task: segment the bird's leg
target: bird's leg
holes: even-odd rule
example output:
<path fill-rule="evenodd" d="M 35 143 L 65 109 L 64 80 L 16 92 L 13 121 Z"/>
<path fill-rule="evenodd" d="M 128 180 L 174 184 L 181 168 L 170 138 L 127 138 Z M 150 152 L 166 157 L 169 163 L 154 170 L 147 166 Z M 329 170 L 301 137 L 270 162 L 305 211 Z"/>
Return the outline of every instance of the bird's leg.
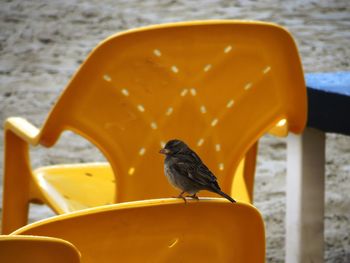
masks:
<path fill-rule="evenodd" d="M 182 195 L 186 192 L 184 191 L 183 191 L 176 197 L 178 198 L 182 198 L 183 199 L 185 203 L 187 203 L 186 198 Z"/>
<path fill-rule="evenodd" d="M 199 200 L 198 196 L 196 194 L 196 193 L 192 195 L 188 195 L 188 197 L 190 197 L 194 199 Z"/>

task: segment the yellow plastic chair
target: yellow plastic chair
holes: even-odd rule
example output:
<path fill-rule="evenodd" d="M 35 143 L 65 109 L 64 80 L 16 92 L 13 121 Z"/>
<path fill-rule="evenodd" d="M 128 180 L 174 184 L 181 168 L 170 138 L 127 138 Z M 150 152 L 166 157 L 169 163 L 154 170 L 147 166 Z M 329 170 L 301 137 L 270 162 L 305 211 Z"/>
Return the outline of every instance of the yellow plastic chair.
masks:
<path fill-rule="evenodd" d="M 257 140 L 267 131 L 284 136 L 290 131 L 300 133 L 305 126 L 306 114 L 306 92 L 301 64 L 295 44 L 290 34 L 278 25 L 258 22 L 222 21 L 201 21 L 160 25 L 132 30 L 112 36 L 97 46 L 74 76 L 50 113 L 43 127 L 39 130 L 21 118 L 9 118 L 5 123 L 5 167 L 3 215 L 3 233 L 8 233 L 27 223 L 28 202 L 34 200 L 46 203 L 57 213 L 63 213 L 104 204 L 173 196 L 178 193 L 168 183 L 163 172 L 163 156 L 157 153 L 163 144 L 169 139 L 176 138 L 184 140 L 197 152 L 216 175 L 223 190 L 242 202 L 252 202 L 254 172 Z M 40 168 L 32 172 L 29 162 L 28 144 L 52 147 L 64 130 L 70 130 L 86 138 L 100 149 L 110 164 L 80 164 Z M 201 196 L 214 196 L 210 193 L 202 192 Z M 245 162 L 238 163 L 245 157 Z"/>
<path fill-rule="evenodd" d="M 88 209 L 57 216 L 25 226 L 12 234 L 19 235 L 41 235 L 61 238 L 70 242 L 76 246 L 81 253 L 81 261 L 85 263 L 90 262 L 214 262 L 260 263 L 265 261 L 265 241 L 263 220 L 258 210 L 248 204 L 233 204 L 220 198 L 208 200 L 190 201 L 185 204 L 183 200 L 173 199 L 165 199 L 138 201 Z"/>
<path fill-rule="evenodd" d="M 80 263 L 80 253 L 72 244 L 64 240 L 56 238 L 40 236 L 10 235 L 0 235 L 0 262 L 7 263 L 49 263 Z"/>

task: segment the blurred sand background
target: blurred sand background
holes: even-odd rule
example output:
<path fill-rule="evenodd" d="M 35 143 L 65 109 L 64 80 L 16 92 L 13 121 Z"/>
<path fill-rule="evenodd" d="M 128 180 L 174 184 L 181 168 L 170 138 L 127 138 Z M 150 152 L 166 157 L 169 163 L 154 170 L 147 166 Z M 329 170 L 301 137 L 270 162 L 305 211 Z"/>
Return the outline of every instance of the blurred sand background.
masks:
<path fill-rule="evenodd" d="M 252 1 L 210 1 L 162 0 L 140 1 L 133 0 L 105 1 L 92 0 L 88 1 L 71 0 L 51 1 L 10 1 L 0 0 L 0 118 L 1 124 L 8 116 L 21 116 L 40 127 L 54 102 L 78 67 L 96 44 L 111 34 L 127 29 L 146 25 L 185 20 L 218 19 L 238 19 L 271 21 L 287 27 L 295 37 L 300 51 L 305 72 L 350 70 L 350 0 L 327 1 L 317 0 L 293 1 L 274 0 Z M 328 134 L 326 146 L 326 164 L 325 256 L 326 262 L 350 262 L 350 137 L 340 135 Z M 267 246 L 267 262 L 283 262 L 284 258 L 286 149 L 285 140 L 266 136 L 261 140 L 255 187 L 255 204 L 263 214 L 266 226 Z M 39 148 L 32 151 L 32 162 L 34 167 L 41 165 L 104 160 L 103 156 L 90 144 L 71 133 L 65 133 L 54 149 Z M 30 220 L 34 221 L 52 215 L 50 210 L 42 206 L 32 206 Z M 3 159 L 3 131 L 1 126 L 0 135 L 0 170 L 2 175 Z"/>

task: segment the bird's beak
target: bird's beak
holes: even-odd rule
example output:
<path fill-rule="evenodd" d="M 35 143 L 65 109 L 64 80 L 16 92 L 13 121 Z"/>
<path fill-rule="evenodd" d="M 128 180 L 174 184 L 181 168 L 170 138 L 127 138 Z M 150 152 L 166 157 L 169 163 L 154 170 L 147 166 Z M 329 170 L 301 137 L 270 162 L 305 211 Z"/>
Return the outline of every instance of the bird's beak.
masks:
<path fill-rule="evenodd" d="M 168 154 L 171 152 L 167 149 L 164 148 L 160 150 L 159 153 L 164 154 Z"/>

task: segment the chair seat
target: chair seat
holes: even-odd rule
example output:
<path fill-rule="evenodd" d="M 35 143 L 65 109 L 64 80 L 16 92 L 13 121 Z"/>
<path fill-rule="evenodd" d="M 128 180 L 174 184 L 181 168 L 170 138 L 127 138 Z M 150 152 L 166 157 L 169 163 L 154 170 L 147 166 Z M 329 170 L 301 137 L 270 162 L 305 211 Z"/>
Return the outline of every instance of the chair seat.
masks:
<path fill-rule="evenodd" d="M 115 178 L 112 169 L 108 163 L 85 163 L 83 164 L 68 164 L 42 167 L 37 169 L 33 172 L 35 182 L 44 190 L 43 192 L 44 198 L 48 201 L 54 211 L 60 214 L 88 208 L 103 205 L 114 203 L 115 189 Z"/>

